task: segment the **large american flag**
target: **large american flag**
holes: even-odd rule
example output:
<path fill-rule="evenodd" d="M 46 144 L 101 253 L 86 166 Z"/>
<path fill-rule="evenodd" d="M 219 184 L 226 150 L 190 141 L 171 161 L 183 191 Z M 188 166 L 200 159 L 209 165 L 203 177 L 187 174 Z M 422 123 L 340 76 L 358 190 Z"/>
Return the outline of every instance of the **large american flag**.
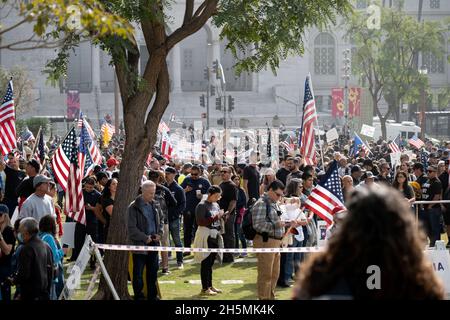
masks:
<path fill-rule="evenodd" d="M 100 165 L 102 162 L 102 155 L 100 150 L 96 142 L 96 135 L 87 121 L 87 120 L 83 119 L 83 122 L 82 127 L 84 127 L 88 134 L 88 136 L 85 136 L 85 141 L 88 143 L 90 155 L 94 163 Z"/>
<path fill-rule="evenodd" d="M 316 162 L 315 137 L 314 134 L 314 125 L 317 119 L 314 96 L 313 95 L 311 82 L 310 75 L 308 75 L 305 82 L 305 91 L 303 109 L 302 129 L 300 132 L 300 154 L 304 156 L 305 164 L 310 165 L 314 165 Z"/>
<path fill-rule="evenodd" d="M 69 156 L 69 177 L 67 183 L 67 188 L 65 194 L 65 210 L 67 215 L 76 221 L 82 224 L 86 224 L 83 193 L 82 190 L 82 181 L 83 175 L 79 166 L 78 156 L 79 150 L 76 139 L 73 139 L 70 147 Z"/>
<path fill-rule="evenodd" d="M 420 149 L 425 144 L 422 140 L 418 138 L 417 134 L 415 134 L 412 138 L 408 140 L 408 143 L 418 149 Z"/>
<path fill-rule="evenodd" d="M 75 127 L 72 127 L 64 140 L 55 152 L 53 156 L 51 161 L 54 175 L 56 179 L 64 191 L 67 190 L 69 175 L 70 164 L 70 160 L 72 149 L 73 144 L 77 145 L 76 144 L 76 136 Z"/>
<path fill-rule="evenodd" d="M 158 132 L 162 134 L 166 132 L 169 132 L 170 130 L 169 126 L 163 121 L 161 121 L 158 127 Z"/>
<path fill-rule="evenodd" d="M 399 143 L 399 137 L 401 136 L 397 136 L 397 138 L 392 141 L 393 142 L 388 143 L 388 146 L 392 153 L 401 152 L 400 148 L 397 142 L 398 141 Z"/>
<path fill-rule="evenodd" d="M 7 154 L 17 147 L 16 135 L 15 122 L 15 114 L 13 92 L 13 83 L 11 79 L 8 84 L 7 90 L 0 108 L 0 145 L 2 154 L 5 155 Z"/>
<path fill-rule="evenodd" d="M 43 132 L 41 128 L 40 129 L 38 135 L 38 140 L 36 141 L 35 152 L 33 156 L 36 160 L 37 160 L 42 164 L 43 164 L 45 157 L 45 152 L 44 141 Z"/>
<path fill-rule="evenodd" d="M 305 203 L 305 207 L 315 213 L 329 224 L 331 224 L 333 220 L 333 215 L 336 211 L 335 209 L 339 207 L 344 208 L 343 191 L 342 193 L 341 182 L 338 172 L 338 164 L 335 159 L 320 182 L 312 191 Z"/>

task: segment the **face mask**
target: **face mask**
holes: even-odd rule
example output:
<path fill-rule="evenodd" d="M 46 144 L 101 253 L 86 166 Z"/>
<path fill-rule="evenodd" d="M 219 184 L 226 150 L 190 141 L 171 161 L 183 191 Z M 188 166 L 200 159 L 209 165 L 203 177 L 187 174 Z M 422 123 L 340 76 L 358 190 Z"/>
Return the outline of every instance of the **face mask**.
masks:
<path fill-rule="evenodd" d="M 17 235 L 18 240 L 20 243 L 24 243 L 23 235 L 20 233 Z"/>

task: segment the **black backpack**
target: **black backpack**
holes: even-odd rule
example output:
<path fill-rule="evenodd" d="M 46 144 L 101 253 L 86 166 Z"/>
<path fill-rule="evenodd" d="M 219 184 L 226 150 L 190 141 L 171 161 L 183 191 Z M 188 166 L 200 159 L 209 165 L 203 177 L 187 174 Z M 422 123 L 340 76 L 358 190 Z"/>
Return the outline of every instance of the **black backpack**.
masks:
<path fill-rule="evenodd" d="M 247 240 L 253 240 L 257 233 L 255 229 L 253 227 L 252 214 L 252 210 L 257 202 L 255 202 L 246 209 L 243 217 L 242 224 L 242 230 L 244 235 Z M 266 221 L 268 218 L 268 216 L 270 212 L 270 203 L 264 200 L 266 204 Z"/>

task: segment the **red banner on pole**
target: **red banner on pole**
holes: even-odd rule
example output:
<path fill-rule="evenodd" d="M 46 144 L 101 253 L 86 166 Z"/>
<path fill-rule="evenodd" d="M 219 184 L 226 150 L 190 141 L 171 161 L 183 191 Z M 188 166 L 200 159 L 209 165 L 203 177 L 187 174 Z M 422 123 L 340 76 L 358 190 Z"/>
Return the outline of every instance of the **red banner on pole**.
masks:
<path fill-rule="evenodd" d="M 349 93 L 349 116 L 352 117 L 356 116 L 360 116 L 361 112 L 361 88 L 359 88 L 353 87 L 355 88 L 350 88 Z"/>
<path fill-rule="evenodd" d="M 344 95 L 343 88 L 333 88 L 332 91 L 332 117 L 335 118 L 340 118 L 344 116 Z"/>
<path fill-rule="evenodd" d="M 67 93 L 67 119 L 70 120 L 78 119 L 79 118 L 80 110 L 80 98 L 79 91 L 75 90 L 69 90 Z"/>

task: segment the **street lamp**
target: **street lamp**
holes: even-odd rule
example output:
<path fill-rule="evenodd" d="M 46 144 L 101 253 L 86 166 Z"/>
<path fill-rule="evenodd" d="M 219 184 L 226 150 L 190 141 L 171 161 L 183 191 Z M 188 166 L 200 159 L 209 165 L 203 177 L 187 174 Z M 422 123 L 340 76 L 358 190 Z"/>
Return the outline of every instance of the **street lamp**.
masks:
<path fill-rule="evenodd" d="M 425 97 L 425 83 L 424 81 L 421 87 L 421 112 L 420 116 L 421 130 L 421 139 L 425 139 L 426 124 L 425 111 L 425 102 L 426 104 Z M 419 70 L 419 73 L 424 76 L 427 76 L 428 72 L 426 65 L 422 65 Z"/>
<path fill-rule="evenodd" d="M 351 64 L 350 53 L 350 49 L 345 49 L 343 52 L 344 57 L 343 64 L 344 62 L 344 66 L 341 70 L 345 73 L 342 75 L 342 79 L 343 79 L 345 84 L 344 95 L 344 101 L 345 105 L 344 110 L 345 121 L 344 128 L 344 134 L 347 138 L 348 140 L 349 136 L 348 117 L 349 102 L 348 85 L 348 81 L 350 80 Z"/>

